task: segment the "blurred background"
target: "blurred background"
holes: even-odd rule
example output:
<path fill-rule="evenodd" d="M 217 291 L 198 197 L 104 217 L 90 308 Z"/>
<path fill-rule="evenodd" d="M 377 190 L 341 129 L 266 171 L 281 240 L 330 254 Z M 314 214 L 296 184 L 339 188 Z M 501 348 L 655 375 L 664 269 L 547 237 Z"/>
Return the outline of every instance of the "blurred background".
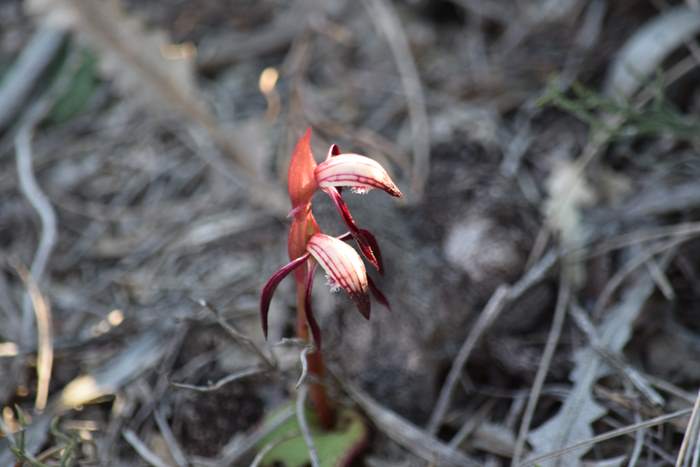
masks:
<path fill-rule="evenodd" d="M 381 245 L 387 274 L 375 279 L 393 305 L 391 313 L 376 305 L 371 321 L 364 321 L 345 294 L 330 294 L 320 274 L 312 295 L 330 371 L 327 387 L 332 399 L 351 413 L 334 454 L 342 465 L 395 466 L 432 465 L 685 465 L 695 457 L 700 421 L 692 409 L 700 383 L 699 259 L 700 91 L 700 7 L 697 1 L 633 0 L 365 0 L 361 1 L 191 0 L 3 0 L 0 13 L 0 465 L 154 465 L 158 466 L 305 465 L 309 453 L 262 457 L 276 448 L 275 417 L 287 421 L 300 372 L 299 344 L 281 339 L 294 336 L 294 281 L 282 282 L 270 310 L 270 338 L 264 342 L 258 315 L 259 293 L 267 278 L 286 261 L 286 169 L 295 142 L 309 126 L 318 162 L 331 144 L 378 160 L 406 195 L 398 202 L 379 192 L 345 197 L 359 225 L 373 231 Z M 338 235 L 346 230 L 326 197 L 316 196 L 313 209 L 324 230 Z M 622 427 L 624 436 L 595 438 Z"/>

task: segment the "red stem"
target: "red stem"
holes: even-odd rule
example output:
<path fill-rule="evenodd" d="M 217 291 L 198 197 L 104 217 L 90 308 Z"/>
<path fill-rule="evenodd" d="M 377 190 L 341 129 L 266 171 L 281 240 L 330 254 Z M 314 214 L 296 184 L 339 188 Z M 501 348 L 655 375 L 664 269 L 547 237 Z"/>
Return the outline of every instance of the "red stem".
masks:
<path fill-rule="evenodd" d="M 324 377 L 324 365 L 322 355 L 319 349 L 311 353 L 307 354 L 308 372 L 314 376 L 315 381 L 310 383 L 310 398 L 315 408 L 320 424 L 324 429 L 329 430 L 334 426 L 335 420 L 335 411 L 328 398 L 324 387 L 321 383 Z M 309 333 L 304 311 L 305 309 L 305 288 L 301 282 L 297 281 L 297 336 L 302 339 L 308 341 L 309 339 Z"/>

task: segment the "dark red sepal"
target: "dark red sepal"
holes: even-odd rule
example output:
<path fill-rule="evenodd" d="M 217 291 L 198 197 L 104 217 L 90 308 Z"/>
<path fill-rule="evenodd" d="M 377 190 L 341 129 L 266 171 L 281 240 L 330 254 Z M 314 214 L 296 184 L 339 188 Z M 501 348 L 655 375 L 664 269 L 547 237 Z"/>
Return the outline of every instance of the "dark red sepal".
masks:
<path fill-rule="evenodd" d="M 347 205 L 338 191 L 336 187 L 329 187 L 324 190 L 330 197 L 356 241 L 363 255 L 380 273 L 383 273 L 382 263 L 373 250 L 378 246 L 376 240 L 372 234 L 365 230 L 358 227 L 355 222 L 351 214 Z"/>
<path fill-rule="evenodd" d="M 339 146 L 336 144 L 332 144 L 329 148 L 326 160 L 330 159 L 331 157 L 340 155 L 341 153 Z"/>
<path fill-rule="evenodd" d="M 376 285 L 372 279 L 369 275 L 367 277 L 368 281 L 368 285 L 371 292 L 375 299 L 386 308 L 391 312 L 391 307 L 386 297 Z"/>
<path fill-rule="evenodd" d="M 261 295 L 260 310 L 262 327 L 265 338 L 267 339 L 268 329 L 268 316 L 269 308 L 273 293 L 281 281 L 291 272 L 302 265 L 307 260 L 310 255 L 306 253 L 281 268 L 272 275 L 263 288 Z"/>
<path fill-rule="evenodd" d="M 321 349 L 322 342 L 321 337 L 320 328 L 313 314 L 311 302 L 312 296 L 313 277 L 317 266 L 315 262 L 309 261 L 310 264 L 307 265 L 307 274 L 305 286 L 305 313 L 306 319 L 311 331 L 317 350 Z"/>
<path fill-rule="evenodd" d="M 364 294 L 352 293 L 350 296 L 357 308 L 360 313 L 366 320 L 370 319 L 371 310 L 371 306 L 370 302 L 369 295 L 365 293 Z"/>
<path fill-rule="evenodd" d="M 369 231 L 365 229 L 358 229 L 356 237 L 361 237 L 363 242 L 368 246 L 375 258 L 377 263 L 375 267 L 382 276 L 384 272 L 383 263 L 381 252 L 379 245 L 374 235 Z M 358 245 L 360 242 L 358 239 Z"/>

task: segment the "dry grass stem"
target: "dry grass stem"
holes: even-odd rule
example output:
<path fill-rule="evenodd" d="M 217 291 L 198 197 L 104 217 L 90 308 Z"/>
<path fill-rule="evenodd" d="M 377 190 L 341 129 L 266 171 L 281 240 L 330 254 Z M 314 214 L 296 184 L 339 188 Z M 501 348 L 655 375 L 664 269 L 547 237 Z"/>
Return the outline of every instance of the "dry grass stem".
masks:
<path fill-rule="evenodd" d="M 154 418 L 160 432 L 168 447 L 170 454 L 178 467 L 186 467 L 190 465 L 186 455 L 177 440 L 163 413 L 160 409 L 154 409 Z"/>
<path fill-rule="evenodd" d="M 700 392 L 699 392 L 695 402 L 693 408 L 675 463 L 675 467 L 687 467 L 692 460 L 693 463 L 697 462 L 695 453 L 698 443 L 698 438 L 700 435 Z"/>
<path fill-rule="evenodd" d="M 384 35 L 388 42 L 398 68 L 401 81 L 408 104 L 412 137 L 413 157 L 413 165 L 411 179 L 411 187 L 417 202 L 422 198 L 430 168 L 430 134 L 425 99 L 419 75 L 406 35 L 399 19 L 392 5 L 384 0 L 365 0 L 363 3 L 368 11 L 370 18 Z"/>
<path fill-rule="evenodd" d="M 40 283 L 52 250 L 56 242 L 57 228 L 56 214 L 48 199 L 39 186 L 36 180 L 33 169 L 31 140 L 34 126 L 38 117 L 38 113 L 35 117 L 29 117 L 20 128 L 16 134 L 15 141 L 18 179 L 22 192 L 39 216 L 41 224 L 41 233 L 39 243 L 30 270 L 33 280 Z M 31 328 L 31 296 L 23 302 L 22 344 L 26 346 L 30 344 Z"/>
<path fill-rule="evenodd" d="M 297 393 L 296 404 L 296 415 L 300 429 L 308 450 L 310 462 L 312 467 L 320 467 L 320 463 L 317 451 L 310 430 L 306 417 L 306 403 L 308 392 L 308 386 L 302 385 Z"/>
<path fill-rule="evenodd" d="M 49 394 L 49 388 L 53 364 L 54 353 L 53 344 L 53 329 L 51 312 L 50 307 L 33 277 L 26 269 L 19 267 L 18 272 L 26 286 L 31 300 L 32 307 L 34 311 L 37 328 L 38 349 L 37 356 L 37 386 L 35 402 L 35 409 L 40 412 L 45 410 Z"/>
<path fill-rule="evenodd" d="M 251 368 L 247 368 L 231 374 L 219 380 L 212 384 L 205 386 L 192 385 L 184 383 L 172 382 L 170 383 L 175 387 L 202 392 L 210 392 L 219 390 L 224 386 L 240 379 L 251 376 L 263 373 L 267 371 L 265 368 L 253 367 Z"/>
<path fill-rule="evenodd" d="M 607 432 L 589 439 L 571 445 L 556 451 L 525 460 L 520 466 L 523 467 L 535 466 L 544 461 L 554 459 L 567 453 L 574 451 L 583 447 L 588 447 L 598 443 L 641 430 L 660 425 L 684 416 L 691 414 L 694 409 L 688 408 L 660 416 L 652 419 L 637 423 L 618 429 Z"/>
<path fill-rule="evenodd" d="M 157 455 L 140 439 L 136 433 L 128 429 L 126 429 L 121 433 L 124 438 L 132 447 L 141 458 L 153 467 L 171 467 L 163 460 Z"/>
<path fill-rule="evenodd" d="M 537 403 L 549 369 L 551 361 L 557 346 L 570 302 L 571 289 L 569 284 L 563 276 L 560 280 L 560 286 L 553 321 L 547 339 L 540 363 L 532 385 L 523 417 L 520 426 L 511 465 L 513 467 L 518 466 L 524 450 L 525 444 Z"/>

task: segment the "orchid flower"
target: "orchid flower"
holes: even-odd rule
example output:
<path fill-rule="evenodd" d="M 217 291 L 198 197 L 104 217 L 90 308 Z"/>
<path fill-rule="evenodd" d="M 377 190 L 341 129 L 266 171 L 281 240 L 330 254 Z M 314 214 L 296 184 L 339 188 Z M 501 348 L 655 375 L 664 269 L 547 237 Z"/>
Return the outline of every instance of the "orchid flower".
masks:
<path fill-rule="evenodd" d="M 357 193 L 365 193 L 374 188 L 381 189 L 394 197 L 400 197 L 401 193 L 382 166 L 370 158 L 357 154 L 341 153 L 337 145 L 332 145 L 324 162 L 317 164 L 313 156 L 310 145 L 311 132 L 309 128 L 296 145 L 290 163 L 288 177 L 288 188 L 292 209 L 290 213 L 292 220 L 288 241 L 288 251 L 291 262 L 279 269 L 264 286 L 261 297 L 261 317 L 263 332 L 267 336 L 269 304 L 276 287 L 288 274 L 294 271 L 298 290 L 302 297 L 304 315 L 317 347 L 321 347 L 320 331 L 311 307 L 311 291 L 315 269 L 319 263 L 326 273 L 332 288 L 341 289 L 348 293 L 360 312 L 367 320 L 370 316 L 369 292 L 382 304 L 389 308 L 387 300 L 368 275 L 361 256 L 343 240 L 354 238 L 366 259 L 381 273 L 383 269 L 381 254 L 375 237 L 368 231 L 358 227 L 341 195 L 342 188 L 350 188 Z M 327 193 L 331 198 L 350 231 L 339 237 L 333 237 L 322 233 L 312 213 L 312 198 L 317 189 Z"/>
<path fill-rule="evenodd" d="M 317 348 L 321 348 L 321 340 L 320 329 L 312 311 L 311 300 L 311 293 L 316 266 L 320 264 L 327 276 L 332 290 L 342 289 L 348 293 L 362 315 L 366 319 L 370 318 L 371 307 L 369 297 L 370 292 L 380 303 L 389 308 L 389 304 L 385 297 L 367 274 L 363 261 L 357 252 L 342 240 L 350 237 L 349 233 L 338 238 L 321 233 L 316 233 L 307 241 L 306 252 L 278 270 L 268 281 L 265 285 L 261 296 L 261 313 L 263 332 L 267 338 L 268 318 L 269 306 L 273 293 L 280 282 L 293 271 L 298 270 L 304 265 L 306 270 L 304 279 L 305 301 L 305 317 L 310 328 Z"/>
<path fill-rule="evenodd" d="M 356 154 L 346 153 L 341 153 L 339 147 L 335 144 L 330 147 L 326 160 L 315 168 L 314 172 L 316 182 L 321 190 L 328 194 L 345 222 L 363 254 L 382 275 L 383 267 L 380 250 L 375 237 L 369 231 L 358 228 L 341 194 L 342 187 L 348 187 L 357 194 L 364 194 L 374 188 L 378 188 L 395 197 L 403 196 L 400 191 L 380 164 L 370 158 Z"/>

